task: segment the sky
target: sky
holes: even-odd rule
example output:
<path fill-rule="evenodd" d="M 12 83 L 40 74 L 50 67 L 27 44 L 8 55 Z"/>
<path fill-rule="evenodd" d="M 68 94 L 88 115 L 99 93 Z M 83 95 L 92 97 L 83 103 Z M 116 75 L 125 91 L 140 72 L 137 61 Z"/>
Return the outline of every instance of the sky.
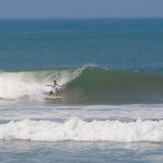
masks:
<path fill-rule="evenodd" d="M 0 0 L 0 18 L 111 18 L 152 18 L 154 17 L 163 18 L 163 0 Z"/>

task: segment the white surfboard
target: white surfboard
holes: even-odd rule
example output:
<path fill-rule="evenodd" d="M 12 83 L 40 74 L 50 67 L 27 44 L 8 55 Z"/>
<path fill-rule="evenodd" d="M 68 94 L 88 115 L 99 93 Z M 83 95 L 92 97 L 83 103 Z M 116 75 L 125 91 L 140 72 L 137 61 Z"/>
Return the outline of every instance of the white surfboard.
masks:
<path fill-rule="evenodd" d="M 45 99 L 63 99 L 65 97 L 61 96 L 49 95 L 48 96 L 48 92 L 43 93 L 48 97 Z"/>

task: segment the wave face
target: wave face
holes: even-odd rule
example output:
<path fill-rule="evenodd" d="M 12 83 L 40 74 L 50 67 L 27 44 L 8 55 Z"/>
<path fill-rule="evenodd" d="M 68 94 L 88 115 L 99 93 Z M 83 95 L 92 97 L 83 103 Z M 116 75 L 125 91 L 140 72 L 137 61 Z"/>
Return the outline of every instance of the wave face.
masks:
<path fill-rule="evenodd" d="M 84 94 L 84 96 L 86 96 L 88 100 L 93 102 L 94 103 L 99 103 L 103 104 L 112 103 L 142 103 L 146 102 L 148 103 L 152 102 L 153 103 L 162 102 L 163 92 L 163 76 L 154 74 L 146 73 L 131 72 L 108 70 L 96 67 L 87 67 L 82 71 L 81 75 L 68 84 L 69 92 L 74 89 L 78 90 Z"/>
<path fill-rule="evenodd" d="M 63 123 L 48 121 L 40 121 L 28 120 L 28 119 L 20 121 L 11 121 L 5 124 L 0 124 L 0 140 L 8 140 L 17 139 L 21 140 L 44 141 L 64 141 L 68 140 L 77 141 L 103 141 L 126 142 L 133 142 L 146 141 L 159 142 L 163 142 L 163 120 L 158 121 L 154 121 L 150 120 L 143 121 L 139 119 L 133 122 L 122 122 L 117 120 L 113 121 L 108 120 L 106 121 L 99 121 L 95 120 L 91 122 L 84 121 L 79 119 L 71 119 Z"/>
<path fill-rule="evenodd" d="M 142 73 L 134 72 L 130 72 L 110 70 L 100 68 L 91 66 L 85 66 L 81 68 L 63 69 L 51 69 L 35 70 L 13 71 L 12 72 L 6 71 L 0 71 L 0 100 L 20 100 L 41 101 L 46 99 L 43 93 L 49 91 L 51 88 L 44 86 L 47 84 L 51 84 L 54 79 L 56 79 L 60 85 L 66 85 L 66 88 L 59 91 L 59 94 L 65 98 L 62 101 L 62 103 L 87 103 L 96 104 L 129 103 L 162 103 L 163 93 L 163 76 L 159 74 Z"/>

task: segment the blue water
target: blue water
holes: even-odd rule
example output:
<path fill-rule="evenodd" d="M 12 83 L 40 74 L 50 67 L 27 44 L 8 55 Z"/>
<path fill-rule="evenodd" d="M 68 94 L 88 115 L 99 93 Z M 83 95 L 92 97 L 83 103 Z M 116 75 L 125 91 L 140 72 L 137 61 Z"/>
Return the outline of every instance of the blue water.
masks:
<path fill-rule="evenodd" d="M 0 20 L 0 147 L 0 162 L 4 163 L 9 162 L 106 162 L 163 162 L 163 88 L 162 84 L 163 78 L 163 19 L 56 19 L 34 20 L 5 20 Z M 59 90 L 59 98 L 55 99 L 47 96 L 43 93 L 51 90 L 44 85 L 52 83 L 55 78 L 59 84 L 67 86 L 63 89 Z"/>
<path fill-rule="evenodd" d="M 40 68 L 73 67 L 81 67 L 84 65 L 91 64 L 111 69 L 141 71 L 157 72 L 162 73 L 163 63 L 163 57 L 162 53 L 163 49 L 162 45 L 163 41 L 163 20 L 161 19 L 108 19 L 95 19 L 91 20 L 86 20 L 0 20 L 0 40 L 1 46 L 0 51 L 1 57 L 0 61 L 1 69 L 9 70 L 18 69 Z"/>

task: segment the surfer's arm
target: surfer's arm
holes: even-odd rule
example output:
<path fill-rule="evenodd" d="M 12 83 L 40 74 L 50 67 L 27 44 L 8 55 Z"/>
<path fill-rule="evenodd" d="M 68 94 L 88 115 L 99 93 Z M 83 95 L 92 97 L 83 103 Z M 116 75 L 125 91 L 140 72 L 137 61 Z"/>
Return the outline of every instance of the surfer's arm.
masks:
<path fill-rule="evenodd" d="M 44 85 L 47 86 L 53 86 L 51 85 Z"/>
<path fill-rule="evenodd" d="M 67 86 L 63 85 L 57 85 L 61 88 L 65 88 Z"/>

